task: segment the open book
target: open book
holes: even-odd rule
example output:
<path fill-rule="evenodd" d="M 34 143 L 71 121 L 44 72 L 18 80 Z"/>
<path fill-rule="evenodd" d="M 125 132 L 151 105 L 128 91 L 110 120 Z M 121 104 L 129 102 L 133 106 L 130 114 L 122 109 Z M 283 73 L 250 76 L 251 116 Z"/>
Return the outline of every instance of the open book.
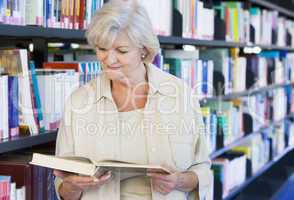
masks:
<path fill-rule="evenodd" d="M 40 166 L 60 170 L 85 175 L 94 176 L 98 171 L 103 170 L 103 171 L 108 170 L 114 171 L 117 170 L 131 172 L 139 172 L 146 173 L 147 168 L 153 171 L 151 172 L 156 172 L 166 174 L 172 173 L 167 169 L 161 166 L 157 165 L 145 165 L 125 162 L 112 160 L 105 160 L 97 161 L 82 157 L 60 157 L 52 155 L 48 155 L 36 153 L 34 153 L 32 160 L 30 163 L 31 164 Z"/>

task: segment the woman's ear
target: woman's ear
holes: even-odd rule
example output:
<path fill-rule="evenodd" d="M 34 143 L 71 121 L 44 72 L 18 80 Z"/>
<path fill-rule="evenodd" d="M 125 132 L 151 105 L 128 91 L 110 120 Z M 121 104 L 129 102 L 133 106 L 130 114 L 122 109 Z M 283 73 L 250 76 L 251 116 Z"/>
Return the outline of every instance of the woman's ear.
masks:
<path fill-rule="evenodd" d="M 147 57 L 148 52 L 146 48 L 144 47 L 143 46 L 141 53 L 141 58 L 144 59 Z"/>

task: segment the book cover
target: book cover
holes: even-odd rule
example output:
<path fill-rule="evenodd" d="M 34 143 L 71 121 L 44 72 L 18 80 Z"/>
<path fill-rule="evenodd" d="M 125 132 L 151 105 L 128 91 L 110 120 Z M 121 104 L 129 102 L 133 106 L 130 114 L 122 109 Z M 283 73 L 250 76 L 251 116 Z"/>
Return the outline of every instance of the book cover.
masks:
<path fill-rule="evenodd" d="M 153 165 L 130 163 L 122 161 L 116 160 L 102 160 L 98 161 L 89 159 L 84 157 L 60 157 L 56 156 L 37 153 L 34 153 L 32 160 L 29 164 L 50 168 L 80 174 L 91 176 L 94 176 L 98 171 L 101 172 L 101 170 L 106 171 L 110 170 L 113 171 L 117 170 L 126 171 L 139 172 L 146 173 L 146 170 L 151 169 L 158 172 L 166 174 L 172 173 L 167 169 L 161 166 L 157 165 Z"/>

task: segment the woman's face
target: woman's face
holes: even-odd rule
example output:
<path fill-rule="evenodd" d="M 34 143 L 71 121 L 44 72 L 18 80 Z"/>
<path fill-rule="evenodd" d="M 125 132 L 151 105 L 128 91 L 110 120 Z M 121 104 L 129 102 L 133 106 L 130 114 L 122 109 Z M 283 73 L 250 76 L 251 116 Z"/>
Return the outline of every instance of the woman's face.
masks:
<path fill-rule="evenodd" d="M 110 48 L 106 48 L 102 46 L 98 46 L 96 50 L 96 54 L 99 61 L 102 63 L 103 69 L 107 76 L 111 80 L 122 80 L 126 78 L 133 77 L 139 72 L 138 68 L 142 66 L 142 54 L 144 53 L 143 48 L 139 48 L 138 45 L 133 44 L 125 32 L 120 32 Z"/>

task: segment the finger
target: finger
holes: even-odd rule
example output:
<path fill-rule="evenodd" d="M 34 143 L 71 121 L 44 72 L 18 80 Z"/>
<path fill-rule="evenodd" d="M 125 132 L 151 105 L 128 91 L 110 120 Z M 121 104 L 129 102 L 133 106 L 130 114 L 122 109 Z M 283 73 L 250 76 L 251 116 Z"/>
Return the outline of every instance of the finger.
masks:
<path fill-rule="evenodd" d="M 88 183 L 95 182 L 95 178 L 91 176 L 82 176 L 76 175 L 72 175 L 67 177 L 63 180 L 66 182 L 69 182 L 73 184 L 84 183 Z"/>
<path fill-rule="evenodd" d="M 102 182 L 100 181 L 105 182 L 108 180 L 112 177 L 112 175 L 111 171 L 108 171 L 107 173 L 103 175 L 98 178 L 99 182 Z"/>
<path fill-rule="evenodd" d="M 160 186 L 160 187 L 165 189 L 165 190 L 169 192 L 175 188 L 175 183 L 173 182 L 168 182 L 158 179 L 156 179 L 152 182 L 155 182 L 155 184 Z"/>
<path fill-rule="evenodd" d="M 111 173 L 111 171 L 107 170 L 99 170 L 95 175 L 95 177 L 99 178 L 100 177 L 108 173 Z"/>
<path fill-rule="evenodd" d="M 88 182 L 82 183 L 81 182 L 77 183 L 78 187 L 84 190 L 86 189 L 99 187 L 100 186 L 104 184 L 110 180 L 112 176 L 110 172 L 108 172 L 108 173 L 98 178 L 94 177 L 96 179 L 92 182 Z"/>
<path fill-rule="evenodd" d="M 85 190 L 93 188 L 96 188 L 100 186 L 102 184 L 99 182 L 90 182 L 88 183 L 79 183 L 75 185 L 75 186 L 84 191 Z"/>
<path fill-rule="evenodd" d="M 168 192 L 172 191 L 175 187 L 175 184 L 172 182 L 159 181 L 161 182 L 159 183 L 162 188 L 167 192 Z"/>
<path fill-rule="evenodd" d="M 165 195 L 169 193 L 163 186 L 159 184 L 155 184 L 154 187 L 155 191 L 156 191 L 160 193 Z"/>
<path fill-rule="evenodd" d="M 147 173 L 147 177 L 148 175 L 149 177 L 158 179 L 166 181 L 171 181 L 171 179 L 170 175 L 166 175 L 155 173 Z"/>
<path fill-rule="evenodd" d="M 173 182 L 172 181 L 168 181 L 155 178 L 151 178 L 152 181 L 158 183 L 159 184 L 168 185 L 172 185 Z"/>

